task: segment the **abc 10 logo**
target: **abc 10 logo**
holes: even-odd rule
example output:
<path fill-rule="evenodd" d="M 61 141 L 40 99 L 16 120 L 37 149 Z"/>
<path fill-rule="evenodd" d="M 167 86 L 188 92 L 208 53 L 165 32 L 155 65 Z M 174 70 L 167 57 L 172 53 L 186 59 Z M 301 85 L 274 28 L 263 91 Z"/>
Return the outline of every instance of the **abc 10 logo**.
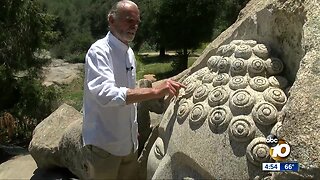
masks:
<path fill-rule="evenodd" d="M 285 161 L 288 156 L 290 155 L 291 149 L 290 145 L 283 139 L 278 139 L 275 135 L 271 134 L 266 138 L 266 143 L 270 148 L 269 153 L 272 159 L 273 159 L 276 161 Z"/>

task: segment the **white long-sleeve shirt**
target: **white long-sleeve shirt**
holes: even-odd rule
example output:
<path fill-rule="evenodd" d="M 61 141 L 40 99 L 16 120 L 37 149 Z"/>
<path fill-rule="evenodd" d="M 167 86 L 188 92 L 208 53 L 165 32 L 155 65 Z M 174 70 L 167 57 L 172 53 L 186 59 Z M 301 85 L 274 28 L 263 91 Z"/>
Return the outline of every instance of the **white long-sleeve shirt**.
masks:
<path fill-rule="evenodd" d="M 132 147 L 135 152 L 138 148 L 138 142 L 137 138 L 138 130 L 136 104 L 126 105 L 126 93 L 129 88 L 134 88 L 136 79 L 135 66 L 135 58 L 132 49 L 113 36 L 111 32 L 109 32 L 104 38 L 97 41 L 91 46 L 86 55 L 84 89 L 84 108 L 83 133 L 83 141 L 84 145 L 94 145 L 103 149 L 114 155 L 123 156 L 130 154 Z"/>

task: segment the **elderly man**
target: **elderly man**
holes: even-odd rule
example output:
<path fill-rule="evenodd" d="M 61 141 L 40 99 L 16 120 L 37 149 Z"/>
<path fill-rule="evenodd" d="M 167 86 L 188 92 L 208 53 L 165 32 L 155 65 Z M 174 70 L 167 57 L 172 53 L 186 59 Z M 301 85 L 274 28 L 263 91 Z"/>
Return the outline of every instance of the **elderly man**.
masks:
<path fill-rule="evenodd" d="M 136 103 L 147 100 L 160 98 L 166 95 L 172 96 L 178 94 L 181 87 L 186 88 L 182 84 L 172 80 L 167 80 L 159 86 L 152 88 L 135 88 L 136 74 L 135 59 L 134 54 L 128 43 L 134 39 L 140 20 L 140 15 L 138 7 L 133 1 L 121 1 L 118 2 L 113 6 L 108 15 L 109 31 L 105 37 L 95 42 L 88 51 L 86 57 L 84 91 L 84 107 L 83 138 L 84 148 L 88 151 L 85 166 L 87 169 L 87 175 L 86 179 L 131 179 L 137 177 L 136 164 L 138 144 L 137 136 L 138 129 L 136 111 L 137 113 Z"/>

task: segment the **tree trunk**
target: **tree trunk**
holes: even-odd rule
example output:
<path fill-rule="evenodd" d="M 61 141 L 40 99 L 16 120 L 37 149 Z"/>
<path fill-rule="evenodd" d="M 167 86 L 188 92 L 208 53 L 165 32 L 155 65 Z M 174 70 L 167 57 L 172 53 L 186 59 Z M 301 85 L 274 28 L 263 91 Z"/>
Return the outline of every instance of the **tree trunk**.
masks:
<path fill-rule="evenodd" d="M 182 65 L 181 69 L 184 70 L 188 68 L 188 55 L 189 55 L 186 47 L 185 49 L 184 47 L 183 52 L 183 56 L 181 64 L 181 67 Z"/>
<path fill-rule="evenodd" d="M 166 56 L 165 55 L 165 47 L 161 46 L 160 48 L 160 52 L 159 56 L 162 57 Z"/>
<path fill-rule="evenodd" d="M 184 48 L 183 51 L 183 53 L 179 55 L 179 57 L 177 63 L 176 62 L 175 67 L 177 71 L 177 72 L 181 72 L 186 69 L 187 69 L 188 65 L 188 55 L 187 48 Z"/>

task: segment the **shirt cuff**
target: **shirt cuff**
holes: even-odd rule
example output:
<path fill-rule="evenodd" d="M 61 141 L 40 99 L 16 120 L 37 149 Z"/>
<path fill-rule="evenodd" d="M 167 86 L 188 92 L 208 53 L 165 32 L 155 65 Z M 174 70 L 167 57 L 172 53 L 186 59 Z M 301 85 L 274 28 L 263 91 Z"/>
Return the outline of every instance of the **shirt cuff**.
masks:
<path fill-rule="evenodd" d="M 120 87 L 118 93 L 118 95 L 114 98 L 114 102 L 117 104 L 124 105 L 126 105 L 126 100 L 128 88 L 126 87 Z"/>

